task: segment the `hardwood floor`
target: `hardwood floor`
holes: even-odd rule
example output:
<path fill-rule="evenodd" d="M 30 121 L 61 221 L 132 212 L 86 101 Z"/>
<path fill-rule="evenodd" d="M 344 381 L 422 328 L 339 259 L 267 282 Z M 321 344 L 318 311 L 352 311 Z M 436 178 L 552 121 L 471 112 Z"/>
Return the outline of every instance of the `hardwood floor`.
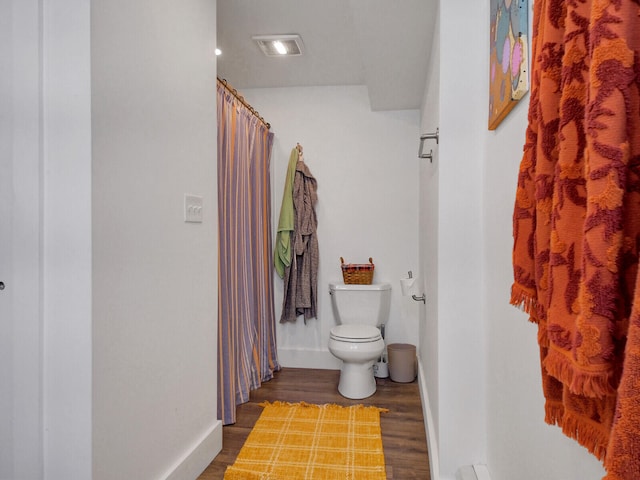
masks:
<path fill-rule="evenodd" d="M 381 428 L 387 475 L 387 479 L 400 480 L 430 480 L 428 455 L 420 395 L 417 381 L 410 383 L 396 383 L 388 379 L 377 379 L 377 391 L 372 397 L 360 400 L 350 400 L 343 397 L 336 391 L 340 372 L 336 370 L 320 370 L 289 368 L 283 368 L 271 381 L 263 383 L 262 387 L 251 392 L 249 402 L 237 407 L 237 420 L 235 424 L 223 427 L 223 449 L 197 480 L 223 480 L 225 468 L 233 462 L 262 411 L 259 402 L 280 400 L 294 402 L 303 401 L 316 404 L 333 403 L 344 405 L 362 404 L 376 406 L 389 409 L 388 413 L 381 413 Z"/>

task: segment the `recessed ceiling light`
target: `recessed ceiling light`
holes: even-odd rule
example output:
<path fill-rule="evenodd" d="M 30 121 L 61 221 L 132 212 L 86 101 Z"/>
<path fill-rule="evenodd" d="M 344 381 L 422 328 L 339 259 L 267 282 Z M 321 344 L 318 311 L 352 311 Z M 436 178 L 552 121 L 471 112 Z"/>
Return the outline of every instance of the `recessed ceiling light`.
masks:
<path fill-rule="evenodd" d="M 300 36 L 296 34 L 287 34 L 285 35 L 267 35 L 253 36 L 252 38 L 258 45 L 262 51 L 267 56 L 298 56 L 303 54 L 303 44 Z"/>
<path fill-rule="evenodd" d="M 215 55 L 218 56 L 222 54 L 222 51 L 218 48 L 216 48 L 215 51 Z"/>
<path fill-rule="evenodd" d="M 279 54 L 284 55 L 286 55 L 288 51 L 284 44 L 279 40 L 277 40 L 273 42 L 273 46 Z"/>

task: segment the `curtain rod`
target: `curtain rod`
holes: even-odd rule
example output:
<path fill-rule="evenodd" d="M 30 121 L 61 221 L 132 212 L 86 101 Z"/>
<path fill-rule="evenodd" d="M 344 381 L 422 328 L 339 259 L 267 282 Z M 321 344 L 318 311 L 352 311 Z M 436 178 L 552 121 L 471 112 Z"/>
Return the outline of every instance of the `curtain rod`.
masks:
<path fill-rule="evenodd" d="M 231 93 L 235 97 L 255 116 L 269 129 L 271 127 L 270 123 L 266 122 L 263 117 L 260 116 L 258 112 L 244 99 L 244 97 L 239 94 L 237 90 L 230 86 L 226 80 L 221 78 L 217 77 L 217 81 L 223 85 L 225 89 Z"/>

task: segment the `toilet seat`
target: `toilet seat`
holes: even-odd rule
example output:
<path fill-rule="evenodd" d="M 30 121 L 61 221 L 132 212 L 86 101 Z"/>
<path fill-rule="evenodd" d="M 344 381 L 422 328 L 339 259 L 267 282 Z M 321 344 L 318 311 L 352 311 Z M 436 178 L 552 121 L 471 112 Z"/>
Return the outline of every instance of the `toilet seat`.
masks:
<path fill-rule="evenodd" d="M 380 331 L 377 327 L 369 325 L 362 325 L 349 324 L 345 325 L 340 325 L 332 328 L 330 332 L 330 338 L 337 341 L 356 343 L 369 343 L 378 341 L 382 338 Z"/>

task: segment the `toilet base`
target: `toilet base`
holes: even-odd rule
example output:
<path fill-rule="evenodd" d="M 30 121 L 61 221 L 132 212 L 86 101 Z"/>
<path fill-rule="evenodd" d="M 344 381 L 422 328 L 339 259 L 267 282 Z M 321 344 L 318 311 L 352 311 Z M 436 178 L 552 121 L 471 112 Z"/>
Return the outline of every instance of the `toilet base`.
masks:
<path fill-rule="evenodd" d="M 373 367 L 374 361 L 363 363 L 347 363 L 343 361 L 338 388 L 338 392 L 343 396 L 350 399 L 361 399 L 369 397 L 375 393 L 376 389 L 376 383 L 373 371 Z"/>

